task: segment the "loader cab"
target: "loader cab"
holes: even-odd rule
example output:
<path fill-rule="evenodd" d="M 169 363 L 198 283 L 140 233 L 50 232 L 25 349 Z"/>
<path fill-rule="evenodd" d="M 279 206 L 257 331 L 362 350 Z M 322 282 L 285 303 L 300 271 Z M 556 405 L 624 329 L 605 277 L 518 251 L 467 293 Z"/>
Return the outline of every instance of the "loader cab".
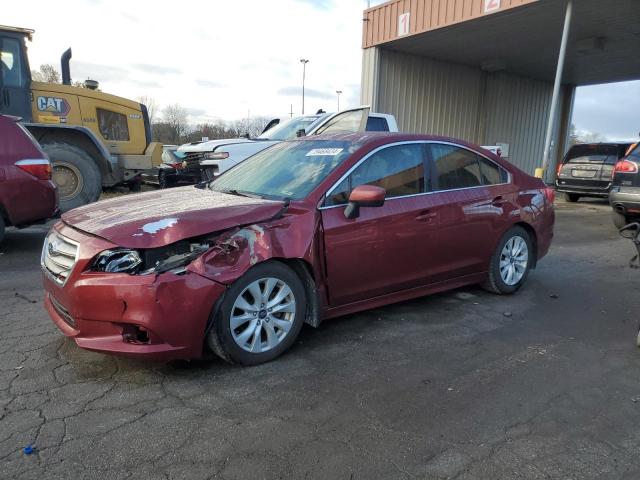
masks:
<path fill-rule="evenodd" d="M 27 121 L 31 121 L 31 96 L 30 92 L 31 76 L 26 50 L 26 44 L 25 39 L 31 38 L 32 30 L 4 27 L 0 26 L 0 113 L 20 117 Z"/>

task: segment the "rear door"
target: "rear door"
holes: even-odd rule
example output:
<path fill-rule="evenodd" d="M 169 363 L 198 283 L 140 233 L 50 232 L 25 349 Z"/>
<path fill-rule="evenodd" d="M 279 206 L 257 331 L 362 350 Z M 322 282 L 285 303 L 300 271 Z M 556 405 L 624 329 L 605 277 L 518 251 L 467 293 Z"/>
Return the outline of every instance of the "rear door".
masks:
<path fill-rule="evenodd" d="M 469 149 L 456 145 L 438 142 L 429 144 L 433 198 L 432 212 L 436 215 L 438 231 L 438 247 L 431 266 L 434 281 L 441 281 L 482 272 L 487 270 L 489 261 L 498 240 L 510 224 L 510 213 L 516 207 L 513 203 L 513 194 L 517 188 L 510 182 L 509 173 L 497 164 Z"/>
<path fill-rule="evenodd" d="M 3 34 L 0 38 L 0 112 L 6 114 L 20 117 L 27 121 L 31 121 L 31 96 L 29 91 L 30 81 L 30 74 L 29 67 L 26 57 L 25 45 L 22 36 L 12 36 L 9 34 Z"/>

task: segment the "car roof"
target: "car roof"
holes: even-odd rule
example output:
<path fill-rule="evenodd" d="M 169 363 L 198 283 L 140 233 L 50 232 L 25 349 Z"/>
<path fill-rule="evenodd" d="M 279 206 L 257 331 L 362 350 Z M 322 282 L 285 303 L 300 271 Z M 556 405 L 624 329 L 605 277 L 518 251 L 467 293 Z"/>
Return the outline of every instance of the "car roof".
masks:
<path fill-rule="evenodd" d="M 434 141 L 439 142 L 452 143 L 476 150 L 484 150 L 479 146 L 463 140 L 450 137 L 433 135 L 419 134 L 414 134 L 395 132 L 374 132 L 341 133 L 310 135 L 289 141 L 313 141 L 326 140 L 345 141 L 353 143 L 357 143 L 363 146 L 371 144 L 384 144 L 407 141 Z"/>

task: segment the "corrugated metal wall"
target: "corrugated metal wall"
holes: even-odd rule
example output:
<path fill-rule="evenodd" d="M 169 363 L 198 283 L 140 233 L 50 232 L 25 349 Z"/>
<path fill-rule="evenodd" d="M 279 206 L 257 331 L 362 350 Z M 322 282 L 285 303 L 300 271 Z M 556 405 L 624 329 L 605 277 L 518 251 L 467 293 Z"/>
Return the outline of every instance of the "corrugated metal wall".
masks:
<path fill-rule="evenodd" d="M 479 69 L 437 61 L 417 56 L 380 49 L 378 74 L 377 97 L 373 107 L 378 111 L 395 114 L 401 131 L 427 133 L 457 137 L 478 142 L 478 112 L 480 107 L 482 88 L 481 82 L 482 73 Z M 363 92 L 368 88 L 363 83 Z"/>
<path fill-rule="evenodd" d="M 409 35 L 444 27 L 487 15 L 484 10 L 484 0 L 393 0 L 368 9 L 364 13 L 365 22 L 363 30 L 363 47 L 369 47 L 394 40 L 398 37 L 398 15 L 407 12 L 411 12 L 409 28 Z M 539 0 L 502 0 L 498 9 L 487 14 L 492 14 L 515 8 L 538 1 Z"/>
<path fill-rule="evenodd" d="M 509 144 L 509 161 L 530 174 L 541 164 L 546 126 L 553 87 L 550 83 L 502 73 L 489 74 L 477 68 L 433 60 L 428 58 L 382 49 L 366 49 L 363 72 L 362 97 L 363 103 L 370 103 L 375 111 L 395 114 L 401 131 L 451 136 L 482 145 Z M 552 180 L 557 154 L 562 155 L 564 139 L 559 139 L 562 123 L 556 120 L 555 143 L 547 179 Z M 375 55 L 367 50 L 380 50 Z M 373 65 L 377 54 L 378 66 Z M 560 106 L 565 103 L 561 97 Z M 562 112 L 559 108 L 558 119 Z"/>
<path fill-rule="evenodd" d="M 487 84 L 485 116 L 486 120 L 484 131 L 483 142 L 489 145 L 493 145 L 497 143 L 510 143 L 509 159 L 520 168 L 529 173 L 534 173 L 536 167 L 540 166 L 543 155 L 544 143 L 553 87 L 551 83 L 503 74 L 488 75 Z"/>
<path fill-rule="evenodd" d="M 361 86 L 361 104 L 374 106 L 376 102 L 375 94 L 377 93 L 378 72 L 379 62 L 379 49 L 375 48 L 363 49 L 362 69 Z"/>

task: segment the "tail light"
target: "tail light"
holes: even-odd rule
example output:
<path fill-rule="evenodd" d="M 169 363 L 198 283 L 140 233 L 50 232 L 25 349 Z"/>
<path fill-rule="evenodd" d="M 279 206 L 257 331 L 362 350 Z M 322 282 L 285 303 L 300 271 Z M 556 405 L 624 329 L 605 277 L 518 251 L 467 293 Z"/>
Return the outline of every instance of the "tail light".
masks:
<path fill-rule="evenodd" d="M 638 164 L 629 160 L 624 159 L 617 162 L 614 169 L 614 173 L 629 173 L 634 174 L 638 173 Z"/>
<path fill-rule="evenodd" d="M 544 190 L 545 196 L 549 204 L 553 204 L 555 200 L 555 195 L 556 193 L 554 188 L 552 187 L 545 187 Z"/>
<path fill-rule="evenodd" d="M 46 159 L 30 159 L 26 160 L 21 160 L 15 163 L 16 166 L 24 171 L 37 178 L 41 180 L 51 180 L 52 174 L 52 167 L 50 162 Z"/>

